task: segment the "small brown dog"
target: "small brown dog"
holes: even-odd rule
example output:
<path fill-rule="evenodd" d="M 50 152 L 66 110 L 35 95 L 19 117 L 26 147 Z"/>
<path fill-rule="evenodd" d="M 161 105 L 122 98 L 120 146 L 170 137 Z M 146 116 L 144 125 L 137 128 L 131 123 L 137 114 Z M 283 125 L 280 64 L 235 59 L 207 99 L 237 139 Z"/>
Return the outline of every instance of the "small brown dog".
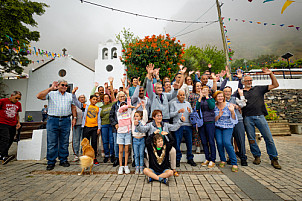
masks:
<path fill-rule="evenodd" d="M 82 148 L 83 156 L 80 157 L 80 162 L 82 170 L 78 175 L 83 175 L 85 169 L 89 167 L 90 167 L 90 175 L 94 173 L 92 173 L 92 168 L 94 164 L 93 161 L 94 163 L 95 154 L 94 150 L 90 144 L 89 140 L 86 138 L 84 138 L 81 143 Z"/>

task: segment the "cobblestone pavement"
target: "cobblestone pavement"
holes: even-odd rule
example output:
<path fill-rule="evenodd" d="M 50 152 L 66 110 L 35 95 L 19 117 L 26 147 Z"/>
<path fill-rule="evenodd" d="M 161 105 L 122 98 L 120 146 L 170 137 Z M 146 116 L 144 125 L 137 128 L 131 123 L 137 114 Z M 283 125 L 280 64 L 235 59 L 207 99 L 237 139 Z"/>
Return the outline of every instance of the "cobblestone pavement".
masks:
<path fill-rule="evenodd" d="M 279 155 L 280 164 L 282 165 L 282 170 L 275 170 L 271 165 L 265 150 L 265 145 L 264 141 L 260 141 L 260 147 L 262 151 L 262 163 L 257 166 L 253 164 L 251 155 L 249 153 L 249 167 L 240 167 L 239 173 L 226 173 L 217 167 L 210 169 L 200 167 L 199 163 L 197 167 L 192 167 L 188 164 L 182 163 L 179 171 L 181 173 L 179 177 L 172 177 L 169 181 L 169 186 L 157 182 L 147 183 L 144 175 L 133 175 L 133 168 L 131 175 L 116 175 L 117 168 L 113 168 L 110 163 L 101 165 L 93 168 L 94 175 L 77 176 L 80 168 L 76 162 L 72 162 L 70 167 L 66 168 L 57 165 L 53 171 L 45 171 L 46 165 L 46 161 L 13 161 L 5 165 L 0 165 L 0 200 L 187 200 L 256 200 L 249 188 L 240 187 L 243 186 L 231 180 L 234 174 L 245 175 L 258 184 L 254 186 L 259 193 L 264 190 L 266 190 L 278 198 L 286 200 L 302 200 L 302 136 L 296 135 L 283 137 L 274 137 Z M 277 200 L 272 197 L 266 200 Z M 231 169 L 228 165 L 225 170 Z"/>

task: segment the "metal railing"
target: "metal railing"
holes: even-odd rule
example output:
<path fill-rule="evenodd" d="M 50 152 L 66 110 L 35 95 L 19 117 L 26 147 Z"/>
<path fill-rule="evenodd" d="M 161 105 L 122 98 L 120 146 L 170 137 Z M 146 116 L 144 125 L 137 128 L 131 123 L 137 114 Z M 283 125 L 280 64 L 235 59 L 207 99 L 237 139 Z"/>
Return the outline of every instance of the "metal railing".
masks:
<path fill-rule="evenodd" d="M 277 79 L 301 79 L 302 77 L 302 69 L 271 69 Z M 254 70 L 246 71 L 245 70 L 244 75 L 248 75 L 252 77 L 254 81 L 255 80 L 269 80 L 270 78 L 270 76 L 268 75 L 264 75 L 262 71 L 260 69 L 258 70 Z M 236 72 L 232 72 L 232 80 L 236 80 Z"/>

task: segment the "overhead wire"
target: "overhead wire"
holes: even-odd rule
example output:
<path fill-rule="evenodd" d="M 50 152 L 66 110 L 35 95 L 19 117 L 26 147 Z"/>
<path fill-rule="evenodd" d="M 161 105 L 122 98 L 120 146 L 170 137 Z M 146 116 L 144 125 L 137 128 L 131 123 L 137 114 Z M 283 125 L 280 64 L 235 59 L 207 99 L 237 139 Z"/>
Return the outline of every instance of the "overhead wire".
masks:
<path fill-rule="evenodd" d="M 174 37 L 178 37 L 181 36 L 194 32 L 203 28 L 211 25 L 219 21 L 217 20 L 218 21 L 214 21 L 197 29 L 184 33 L 179 35 L 175 35 Z"/>
<path fill-rule="evenodd" d="M 182 23 L 199 24 L 207 24 L 216 21 L 203 21 L 205 22 L 197 21 L 190 21 L 180 20 L 170 19 L 158 17 L 151 16 L 139 14 L 140 13 L 135 13 L 123 10 L 117 9 L 112 7 L 106 6 L 92 2 L 84 0 L 79 0 L 83 3 L 86 3 L 92 5 L 100 7 L 114 11 L 115 11 L 127 14 L 132 15 L 139 17 L 142 17 L 152 19 L 158 20 L 171 22 L 176 23 Z"/>

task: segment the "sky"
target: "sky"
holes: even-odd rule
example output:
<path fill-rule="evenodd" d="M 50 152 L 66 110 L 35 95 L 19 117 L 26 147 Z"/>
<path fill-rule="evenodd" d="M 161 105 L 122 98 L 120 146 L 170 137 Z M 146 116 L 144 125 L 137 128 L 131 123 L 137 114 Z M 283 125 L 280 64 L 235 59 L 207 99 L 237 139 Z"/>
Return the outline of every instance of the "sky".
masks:
<path fill-rule="evenodd" d="M 43 2 L 49 5 L 45 13 L 41 16 L 34 16 L 39 26 L 29 28 L 32 30 L 36 30 L 40 32 L 40 40 L 31 44 L 34 47 L 47 51 L 62 53 L 61 49 L 66 48 L 68 53 L 81 62 L 94 69 L 94 63 L 97 58 L 98 52 L 98 43 L 104 43 L 110 39 L 115 40 L 115 36 L 125 27 L 141 38 L 148 35 L 170 34 L 188 46 L 192 45 L 202 47 L 209 45 L 215 45 L 219 49 L 223 49 L 219 23 L 214 23 L 207 26 L 204 24 L 175 23 L 139 17 L 118 12 L 81 2 L 80 0 L 34 0 L 38 2 Z M 247 0 L 218 0 L 223 3 L 222 8 L 222 17 L 225 17 L 224 24 L 227 30 L 227 35 L 231 42 L 230 46 L 235 52 L 234 59 L 246 58 L 251 59 L 263 54 L 271 54 L 282 55 L 287 52 L 293 53 L 295 58 L 302 58 L 302 0 L 297 0 L 291 5 L 281 15 L 281 8 L 286 0 L 276 0 L 271 2 L 263 3 L 263 0 L 254 0 L 250 2 Z M 195 21 L 214 21 L 218 19 L 216 4 L 216 0 L 186 0 L 182 1 L 168 0 L 155 0 L 151 1 L 141 0 L 87 0 L 87 1 L 106 6 L 139 14 L 169 19 Z M 49 58 L 38 56 L 33 56 L 29 59 L 35 60 L 49 60 Z M 293 28 L 288 28 L 289 24 L 301 27 L 300 32 Z M 35 62 L 35 64 L 31 64 L 25 71 L 27 73 L 29 68 L 34 68 L 39 65 Z M 268 23 L 265 27 L 262 23 Z M 283 27 L 278 26 L 285 23 Z M 254 21 L 250 24 L 248 21 Z M 262 22 L 258 25 L 256 22 Z M 242 20 L 246 20 L 245 24 Z"/>

